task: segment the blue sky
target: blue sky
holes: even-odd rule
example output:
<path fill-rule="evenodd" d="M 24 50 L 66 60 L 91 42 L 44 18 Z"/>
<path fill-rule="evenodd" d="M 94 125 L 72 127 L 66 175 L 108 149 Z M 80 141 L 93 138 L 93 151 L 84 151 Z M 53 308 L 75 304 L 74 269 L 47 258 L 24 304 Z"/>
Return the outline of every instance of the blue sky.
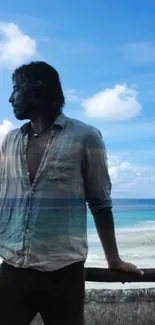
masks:
<path fill-rule="evenodd" d="M 0 88 L 1 92 L 0 131 L 1 140 L 9 129 L 20 125 L 13 115 L 8 100 L 11 89 L 11 74 L 15 67 L 23 63 L 33 60 L 44 60 L 51 64 L 59 71 L 66 98 L 65 114 L 70 116 L 79 119 L 100 129 L 107 148 L 110 175 L 113 183 L 113 197 L 155 197 L 155 152 L 154 148 L 155 132 L 155 32 L 154 24 L 155 18 L 155 1 L 125 1 L 121 0 L 115 1 L 91 1 L 82 1 L 74 2 L 70 0 L 62 1 L 36 1 L 24 3 L 17 1 L 6 1 L 1 4 L 0 21 Z"/>

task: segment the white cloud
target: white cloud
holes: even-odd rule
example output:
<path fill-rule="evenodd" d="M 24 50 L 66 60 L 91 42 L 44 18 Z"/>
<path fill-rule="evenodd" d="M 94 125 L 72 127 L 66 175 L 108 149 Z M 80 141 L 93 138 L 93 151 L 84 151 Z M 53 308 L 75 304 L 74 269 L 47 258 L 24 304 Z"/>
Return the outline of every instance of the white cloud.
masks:
<path fill-rule="evenodd" d="M 7 120 L 3 120 L 2 124 L 0 124 L 0 145 L 4 137 L 8 132 L 14 128 L 13 123 L 11 121 Z"/>
<path fill-rule="evenodd" d="M 154 63 L 155 61 L 155 42 L 138 42 L 136 43 L 126 44 L 123 48 L 123 53 L 130 62 L 136 64 L 136 65 L 143 64 Z"/>
<path fill-rule="evenodd" d="M 76 94 L 76 89 L 69 88 L 71 89 L 67 89 L 65 93 L 67 101 L 72 102 L 78 102 L 79 100 L 78 96 Z"/>
<path fill-rule="evenodd" d="M 122 179 L 124 179 L 126 183 L 136 177 L 138 177 L 142 174 L 132 166 L 129 162 L 125 161 L 117 161 L 116 164 L 110 167 L 109 168 L 109 173 L 112 179 L 113 183 L 114 184 L 118 184 L 122 183 Z"/>
<path fill-rule="evenodd" d="M 155 189 L 154 185 L 155 181 L 155 167 L 151 165 L 133 164 L 127 161 L 121 160 L 117 157 L 113 157 L 109 156 L 109 173 L 111 178 L 112 184 L 112 196 L 119 198 L 151 198 L 155 196 Z"/>
<path fill-rule="evenodd" d="M 13 67 L 19 65 L 32 58 L 36 55 L 36 41 L 29 36 L 30 35 L 25 34 L 20 30 L 19 26 L 14 23 L 8 22 L 0 22 L 0 63 L 2 66 L 9 67 Z"/>
<path fill-rule="evenodd" d="M 140 114 L 142 108 L 140 104 L 137 99 L 137 94 L 136 90 L 132 88 L 128 88 L 125 84 L 121 85 L 117 84 L 114 88 L 108 88 L 96 94 L 91 97 L 86 99 L 82 102 L 82 106 L 84 107 L 86 114 L 89 118 L 96 118 L 108 120 L 128 120 L 134 118 Z"/>

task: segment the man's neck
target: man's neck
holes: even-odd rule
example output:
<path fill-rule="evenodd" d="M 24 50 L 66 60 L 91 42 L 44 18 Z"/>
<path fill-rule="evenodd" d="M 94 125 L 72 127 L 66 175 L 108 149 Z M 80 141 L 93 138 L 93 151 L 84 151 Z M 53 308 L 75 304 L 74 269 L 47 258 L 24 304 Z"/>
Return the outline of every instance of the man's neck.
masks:
<path fill-rule="evenodd" d="M 31 121 L 31 127 L 34 133 L 39 133 L 43 131 L 49 127 L 52 126 L 52 125 L 55 121 L 58 115 L 57 116 L 47 117 L 41 117 L 41 116 L 36 118 L 32 120 Z"/>

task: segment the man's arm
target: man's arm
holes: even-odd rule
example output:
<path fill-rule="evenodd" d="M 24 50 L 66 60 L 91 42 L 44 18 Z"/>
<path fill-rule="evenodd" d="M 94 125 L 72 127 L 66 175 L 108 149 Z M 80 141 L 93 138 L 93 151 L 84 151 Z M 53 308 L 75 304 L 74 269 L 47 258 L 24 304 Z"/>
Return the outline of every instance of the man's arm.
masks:
<path fill-rule="evenodd" d="M 119 255 L 116 240 L 114 226 L 114 221 L 112 212 L 111 189 L 111 181 L 109 176 L 108 169 L 106 149 L 100 133 L 96 130 L 92 129 L 85 139 L 84 148 L 84 156 L 83 171 L 85 187 L 86 200 L 93 215 L 98 234 L 105 253 L 108 264 L 110 268 L 116 269 L 127 272 L 129 271 L 138 273 L 139 274 L 143 274 L 142 271 L 138 270 L 136 266 L 122 261 Z"/>
<path fill-rule="evenodd" d="M 95 213 L 94 214 L 94 219 L 97 230 L 102 246 L 104 250 L 109 267 L 115 267 L 115 265 L 117 265 L 120 260 L 120 259 L 116 242 L 115 232 L 114 225 L 114 220 L 111 208 L 103 208 L 103 209 Z"/>

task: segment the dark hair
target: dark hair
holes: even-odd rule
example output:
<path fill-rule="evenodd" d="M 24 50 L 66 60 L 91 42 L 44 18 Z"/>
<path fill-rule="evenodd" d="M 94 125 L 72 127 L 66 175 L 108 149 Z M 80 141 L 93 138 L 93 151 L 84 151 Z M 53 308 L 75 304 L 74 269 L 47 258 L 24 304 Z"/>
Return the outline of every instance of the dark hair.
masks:
<path fill-rule="evenodd" d="M 56 107 L 61 112 L 63 107 L 65 104 L 65 98 L 63 93 L 61 84 L 58 72 L 50 65 L 45 62 L 40 61 L 36 61 L 28 64 L 25 64 L 17 68 L 14 72 L 12 76 L 13 80 L 19 76 L 24 82 L 26 81 L 31 82 L 34 84 L 38 82 L 39 82 L 40 88 L 43 88 L 44 94 L 48 96 Z"/>

